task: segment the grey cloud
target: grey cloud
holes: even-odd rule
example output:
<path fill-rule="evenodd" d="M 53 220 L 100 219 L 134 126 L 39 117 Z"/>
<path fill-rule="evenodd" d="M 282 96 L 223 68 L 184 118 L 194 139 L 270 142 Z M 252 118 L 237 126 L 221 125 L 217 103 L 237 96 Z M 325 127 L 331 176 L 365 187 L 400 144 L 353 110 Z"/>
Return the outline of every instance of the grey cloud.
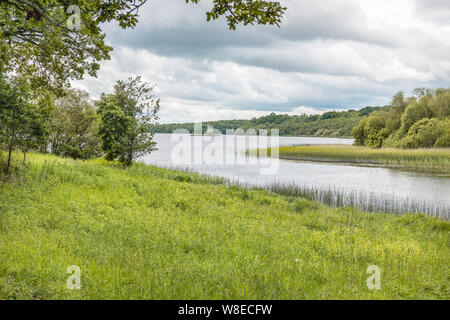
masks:
<path fill-rule="evenodd" d="M 238 48 L 264 49 L 276 47 L 281 42 L 303 42 L 316 39 L 331 40 L 347 40 L 385 46 L 393 46 L 398 42 L 391 36 L 370 30 L 365 23 L 365 15 L 356 1 L 320 1 L 292 0 L 285 1 L 288 8 L 286 18 L 280 29 L 270 26 L 260 26 L 242 27 L 235 31 L 229 31 L 223 20 L 206 23 L 204 15 L 204 8 L 186 7 L 186 12 L 168 17 L 170 21 L 158 20 L 139 24 L 135 30 L 117 31 L 117 27 L 109 26 L 107 30 L 109 40 L 114 43 L 118 43 L 134 48 L 140 48 L 162 55 L 195 58 L 206 58 L 224 61 L 229 60 L 247 64 L 246 59 L 239 60 L 239 56 L 232 54 Z M 162 16 L 167 12 L 171 12 L 184 4 L 171 1 L 153 1 L 144 8 L 141 19 L 146 21 L 145 17 Z M 263 59 L 256 58 L 251 64 L 255 65 L 256 61 L 260 60 L 263 67 L 275 68 L 284 71 L 296 65 L 286 65 L 288 61 L 281 64 L 266 64 Z M 186 20 L 186 15 L 192 16 L 195 20 Z"/>
<path fill-rule="evenodd" d="M 449 26 L 450 24 L 450 1 L 446 0 L 415 0 L 416 10 L 418 15 L 426 20 L 431 23 L 435 23 L 442 24 Z"/>
<path fill-rule="evenodd" d="M 289 112 L 300 106 L 311 107 L 317 110 L 345 109 L 387 104 L 393 94 L 399 90 L 409 91 L 416 87 L 437 87 L 448 86 L 450 82 L 450 54 L 449 29 L 440 28 L 446 23 L 440 20 L 448 8 L 449 1 L 409 0 L 406 14 L 394 10 L 388 0 L 379 0 L 381 8 L 368 9 L 365 0 L 325 0 L 319 1 L 293 0 L 285 1 L 289 9 L 281 28 L 262 26 L 241 27 L 236 31 L 229 31 L 223 19 L 207 23 L 204 14 L 210 3 L 202 0 L 200 6 L 186 6 L 183 0 L 150 0 L 141 13 L 140 22 L 135 30 L 122 30 L 112 25 L 105 25 L 107 39 L 115 49 L 112 61 L 103 63 L 98 79 L 89 79 L 76 84 L 87 89 L 97 98 L 101 92 L 110 91 L 114 81 L 138 74 L 158 85 L 158 96 L 169 105 L 163 113 L 175 119 L 184 106 L 213 115 L 220 109 L 222 118 L 226 109 L 232 114 L 249 114 L 253 112 Z"/>

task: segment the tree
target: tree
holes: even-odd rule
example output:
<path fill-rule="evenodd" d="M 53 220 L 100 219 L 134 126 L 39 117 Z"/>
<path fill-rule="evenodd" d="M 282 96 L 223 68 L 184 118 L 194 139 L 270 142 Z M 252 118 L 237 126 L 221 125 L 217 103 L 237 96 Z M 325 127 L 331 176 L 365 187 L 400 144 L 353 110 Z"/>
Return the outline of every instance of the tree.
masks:
<path fill-rule="evenodd" d="M 441 120 L 436 118 L 428 119 L 430 118 L 425 118 L 418 121 L 412 125 L 407 134 L 404 138 L 399 141 L 399 145 L 404 148 L 423 148 L 435 146 L 436 147 L 449 147 L 448 140 L 448 136 L 450 129 L 450 119 L 445 120 Z"/>
<path fill-rule="evenodd" d="M 71 89 L 66 89 L 63 96 L 55 101 L 55 106 L 52 113 L 51 130 L 49 141 L 51 152 L 59 156 L 70 157 L 74 159 L 90 159 L 101 155 L 100 140 L 97 134 L 99 121 L 94 105 L 87 92 L 81 90 Z"/>
<path fill-rule="evenodd" d="M 50 100 L 49 93 L 41 95 L 43 96 L 36 98 L 28 111 L 28 117 L 26 125 L 20 137 L 19 149 L 23 152 L 23 163 L 25 166 L 27 153 L 32 150 L 45 149 L 47 148 L 47 139 L 50 132 L 50 118 L 52 107 Z"/>
<path fill-rule="evenodd" d="M 401 117 L 401 130 L 403 133 L 407 133 L 410 127 L 416 122 L 424 118 L 427 118 L 431 116 L 431 113 L 426 104 L 421 101 L 419 101 L 415 103 L 408 106 L 405 110 Z"/>
<path fill-rule="evenodd" d="M 103 23 L 115 21 L 124 29 L 135 27 L 138 22 L 139 10 L 148 0 L 9 0 L 0 2 L 0 72 L 10 72 L 33 75 L 35 86 L 49 86 L 53 89 L 62 89 L 70 79 L 82 79 L 85 73 L 96 77 L 100 61 L 109 59 L 112 48 L 105 43 L 105 35 L 101 28 Z M 214 0 L 214 5 L 211 11 L 207 13 L 207 20 L 216 19 L 224 14 L 228 20 L 229 27 L 234 30 L 237 24 L 279 24 L 285 10 L 278 2 L 272 1 L 250 0 Z M 197 4 L 199 0 L 186 0 Z"/>
<path fill-rule="evenodd" d="M 158 119 L 157 114 L 160 108 L 159 100 L 154 97 L 153 92 L 155 87 L 141 80 L 141 77 L 129 78 L 127 82 L 121 81 L 117 81 L 115 85 L 113 94 L 102 94 L 101 100 L 97 103 L 98 111 L 101 121 L 99 131 L 100 136 L 102 140 L 102 147 L 107 160 L 113 160 L 117 159 L 126 166 L 130 166 L 135 159 L 156 150 L 156 144 L 153 140 L 153 132 L 152 127 Z"/>
<path fill-rule="evenodd" d="M 8 156 L 6 172 L 10 174 L 11 168 L 12 153 L 17 147 L 24 152 L 24 162 L 25 164 L 26 154 L 30 149 L 36 148 L 39 143 L 43 141 L 46 133 L 46 124 L 48 121 L 48 113 L 42 101 L 33 101 L 32 96 L 27 81 L 20 79 L 9 80 L 1 77 L 0 82 L 0 144 L 7 147 Z"/>
<path fill-rule="evenodd" d="M 367 136 L 367 122 L 368 122 L 367 118 L 362 120 L 353 128 L 352 133 L 352 134 L 355 140 L 355 145 L 357 145 L 361 146 L 365 145 L 366 140 Z"/>
<path fill-rule="evenodd" d="M 287 8 L 282 6 L 278 1 L 239 0 L 214 0 L 212 10 L 206 13 L 207 21 L 218 19 L 220 16 L 225 15 L 230 29 L 235 30 L 237 25 L 242 22 L 245 25 L 257 23 L 258 24 L 267 24 L 280 26 L 281 20 Z M 200 0 L 186 0 L 186 2 L 198 3 Z"/>
<path fill-rule="evenodd" d="M 397 93 L 394 97 L 390 106 L 385 107 L 370 114 L 368 118 L 361 121 L 353 130 L 356 145 L 363 145 L 371 147 L 400 147 L 404 148 L 437 147 L 445 147 L 449 145 L 450 129 L 446 129 L 450 120 L 450 89 L 446 89 L 442 88 L 433 90 L 425 88 L 414 89 L 412 97 L 405 98 L 402 92 Z"/>

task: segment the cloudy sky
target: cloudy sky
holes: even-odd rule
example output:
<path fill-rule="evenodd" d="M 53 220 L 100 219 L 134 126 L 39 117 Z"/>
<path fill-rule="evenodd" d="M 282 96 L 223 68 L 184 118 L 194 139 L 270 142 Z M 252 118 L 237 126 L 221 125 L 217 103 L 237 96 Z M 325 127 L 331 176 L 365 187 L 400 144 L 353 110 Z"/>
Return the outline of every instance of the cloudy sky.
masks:
<path fill-rule="evenodd" d="M 230 31 L 223 18 L 212 22 L 206 22 L 205 13 L 211 6 L 211 0 L 201 0 L 199 5 L 186 4 L 184 0 L 150 0 L 140 11 L 140 22 L 134 30 L 123 30 L 114 25 L 104 26 L 108 43 L 115 48 L 111 60 L 102 63 L 98 78 L 88 78 L 73 85 L 88 91 L 97 99 L 102 92 L 110 92 L 115 81 L 137 75 L 157 85 L 157 94 L 163 106 L 161 123 L 231 119 L 247 119 L 272 112 L 289 114 L 318 113 L 328 110 L 357 108 L 372 105 L 385 105 L 399 89 L 408 92 L 417 87 L 450 87 L 450 0 L 287 0 L 281 1 L 288 9 L 281 28 L 264 26 L 240 26 L 237 31 Z"/>

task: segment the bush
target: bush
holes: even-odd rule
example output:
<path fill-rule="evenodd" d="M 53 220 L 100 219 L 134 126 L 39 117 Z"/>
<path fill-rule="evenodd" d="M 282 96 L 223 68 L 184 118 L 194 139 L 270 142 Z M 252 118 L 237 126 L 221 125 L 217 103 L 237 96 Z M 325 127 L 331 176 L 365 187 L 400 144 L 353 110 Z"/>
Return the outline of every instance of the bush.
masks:
<path fill-rule="evenodd" d="M 409 130 L 407 134 L 399 143 L 400 147 L 405 148 L 424 148 L 428 147 L 435 146 L 437 140 L 444 137 L 445 127 L 445 121 L 439 120 L 436 118 L 431 119 L 424 119 L 420 120 L 412 125 Z M 445 144 L 445 138 L 439 141 L 439 144 Z"/>
<path fill-rule="evenodd" d="M 382 145 L 384 140 L 389 136 L 389 131 L 385 128 L 378 131 L 372 129 L 371 128 L 368 136 L 366 142 L 365 141 L 366 146 L 373 148 L 380 148 Z"/>
<path fill-rule="evenodd" d="M 446 118 L 448 119 L 445 119 L 443 124 L 444 130 L 443 128 L 444 132 L 440 137 L 439 136 L 436 140 L 434 144 L 435 147 L 444 148 L 449 148 L 450 146 L 450 118 Z"/>
<path fill-rule="evenodd" d="M 450 89 L 437 89 L 435 90 L 423 89 L 413 91 L 417 95 L 406 99 L 405 100 L 402 93 L 397 94 L 394 98 L 391 106 L 385 107 L 370 114 L 370 116 L 362 121 L 354 128 L 352 132 L 356 145 L 360 145 L 377 148 L 382 146 L 387 147 L 417 148 L 440 147 L 450 147 L 450 119 L 448 115 L 450 114 Z"/>
<path fill-rule="evenodd" d="M 428 117 L 428 114 L 426 106 L 422 103 L 416 103 L 407 107 L 401 118 L 401 129 L 405 134 L 410 129 L 413 124 L 422 119 Z"/>
<path fill-rule="evenodd" d="M 355 144 L 358 145 L 365 145 L 366 135 L 366 129 L 367 119 L 364 119 L 360 121 L 359 124 L 354 127 L 352 131 L 352 134 L 355 140 Z"/>

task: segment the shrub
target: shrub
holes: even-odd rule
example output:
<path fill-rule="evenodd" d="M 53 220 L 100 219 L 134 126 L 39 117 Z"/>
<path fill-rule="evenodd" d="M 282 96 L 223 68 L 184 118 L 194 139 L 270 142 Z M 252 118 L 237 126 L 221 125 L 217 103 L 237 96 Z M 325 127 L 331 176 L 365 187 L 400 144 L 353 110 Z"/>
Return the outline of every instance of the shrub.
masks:
<path fill-rule="evenodd" d="M 355 144 L 358 145 L 365 145 L 366 135 L 366 129 L 367 119 L 364 119 L 360 121 L 359 124 L 354 127 L 352 131 L 352 134 L 355 140 Z"/>
<path fill-rule="evenodd" d="M 407 132 L 414 123 L 426 117 L 427 117 L 427 110 L 425 106 L 420 103 L 416 103 L 411 105 L 406 108 L 404 113 L 401 118 L 401 130 L 405 133 Z"/>
<path fill-rule="evenodd" d="M 436 118 L 430 119 L 426 118 L 418 121 L 412 125 L 408 131 L 407 135 L 399 142 L 400 146 L 404 148 L 423 148 L 427 147 L 434 146 L 436 142 L 439 138 L 444 136 L 445 126 L 445 121 L 439 120 Z M 445 140 L 441 140 L 439 143 L 445 144 Z"/>
<path fill-rule="evenodd" d="M 389 132 L 388 129 L 384 128 L 379 131 L 373 130 L 375 129 L 370 129 L 366 142 L 366 146 L 374 148 L 380 148 L 382 145 L 384 140 L 389 136 Z"/>
<path fill-rule="evenodd" d="M 437 138 L 434 144 L 435 147 L 445 148 L 449 148 L 450 146 L 450 118 L 448 118 L 443 121 L 443 134 L 439 137 Z"/>

